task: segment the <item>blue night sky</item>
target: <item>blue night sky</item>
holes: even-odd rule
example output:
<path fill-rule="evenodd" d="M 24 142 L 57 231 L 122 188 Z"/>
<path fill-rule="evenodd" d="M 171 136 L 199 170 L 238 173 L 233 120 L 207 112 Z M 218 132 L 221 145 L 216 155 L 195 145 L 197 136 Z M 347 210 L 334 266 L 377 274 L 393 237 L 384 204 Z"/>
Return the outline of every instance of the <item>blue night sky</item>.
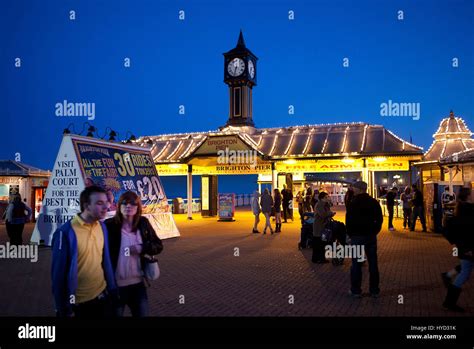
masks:
<path fill-rule="evenodd" d="M 254 121 L 258 127 L 265 127 L 360 121 L 383 125 L 398 135 L 428 149 L 440 120 L 452 109 L 474 129 L 474 1 L 349 1 L 197 1 L 1 0 L 0 9 L 0 114 L 3 128 L 0 159 L 12 159 L 18 151 L 23 162 L 46 169 L 52 169 L 63 130 L 72 121 L 79 132 L 88 117 L 59 117 L 55 115 L 55 104 L 63 101 L 96 103 L 96 119 L 92 122 L 102 137 L 107 126 L 114 128 L 122 139 L 129 130 L 137 136 L 212 130 L 224 125 L 228 115 L 228 91 L 223 81 L 223 53 L 234 47 L 241 28 L 248 48 L 260 58 L 257 65 L 258 85 L 254 89 Z M 389 101 L 421 103 L 421 118 L 417 122 L 410 117 L 380 116 L 380 104 Z M 404 10 L 404 21 L 397 20 L 397 10 Z M 124 68 L 124 57 L 131 58 L 131 68 Z M 76 11 L 76 21 L 69 20 L 69 10 Z M 22 59 L 22 68 L 15 68 L 15 57 Z M 459 58 L 459 68 L 452 68 L 453 57 Z M 295 115 L 288 115 L 288 105 L 295 106 Z M 295 20 L 288 20 L 288 10 L 294 10 Z M 186 115 L 179 115 L 179 105 L 185 105 Z M 351 61 L 348 69 L 342 65 L 345 56 Z M 179 20 L 179 10 L 185 10 L 185 21 Z"/>

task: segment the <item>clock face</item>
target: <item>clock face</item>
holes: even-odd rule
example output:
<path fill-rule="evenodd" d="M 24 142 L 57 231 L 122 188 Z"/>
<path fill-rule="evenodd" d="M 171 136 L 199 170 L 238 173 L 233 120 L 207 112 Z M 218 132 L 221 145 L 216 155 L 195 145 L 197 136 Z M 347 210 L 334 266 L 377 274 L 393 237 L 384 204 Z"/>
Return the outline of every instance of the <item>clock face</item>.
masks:
<path fill-rule="evenodd" d="M 239 76 L 244 72 L 245 68 L 245 64 L 243 60 L 239 58 L 235 58 L 230 62 L 229 63 L 227 67 L 227 70 L 230 75 L 234 77 Z"/>
<path fill-rule="evenodd" d="M 250 77 L 253 79 L 255 75 L 255 68 L 253 62 L 254 61 L 249 60 L 248 63 L 248 69 Z"/>

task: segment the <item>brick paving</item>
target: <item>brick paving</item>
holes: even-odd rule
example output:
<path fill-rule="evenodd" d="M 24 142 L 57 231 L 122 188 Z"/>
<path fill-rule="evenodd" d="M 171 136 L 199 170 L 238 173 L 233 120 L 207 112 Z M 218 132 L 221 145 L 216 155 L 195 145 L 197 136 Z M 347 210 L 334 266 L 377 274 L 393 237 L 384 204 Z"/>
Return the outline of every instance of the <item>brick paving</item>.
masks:
<path fill-rule="evenodd" d="M 185 215 L 175 215 L 182 237 L 164 241 L 165 248 L 159 259 L 162 275 L 148 290 L 152 316 L 457 316 L 442 309 L 440 304 L 446 292 L 440 280 L 440 273 L 449 269 L 459 261 L 451 255 L 451 247 L 442 236 L 418 231 L 414 233 L 401 229 L 402 220 L 395 219 L 396 232 L 388 232 L 385 221 L 383 230 L 379 235 L 379 267 L 381 275 L 381 296 L 377 299 L 366 297 L 355 299 L 348 297 L 350 261 L 346 260 L 343 266 L 335 267 L 330 264 L 318 265 L 311 263 L 311 250 L 298 251 L 297 247 L 300 229 L 299 221 L 282 225 L 283 233 L 272 235 L 251 234 L 253 216 L 247 210 L 237 210 L 235 222 L 217 222 L 217 218 L 202 218 L 196 214 L 194 221 L 188 221 Z M 0 316 L 53 316 L 50 276 L 50 249 L 42 246 L 39 250 L 39 260 L 36 264 L 26 260 L 0 260 Z M 472 316 L 474 296 L 472 279 L 465 286 L 459 302 L 468 309 L 466 316 Z M 368 268 L 364 267 L 363 291 L 368 292 Z M 0 227 L 0 244 L 6 242 L 5 225 Z M 29 237 L 34 226 L 30 223 L 25 229 L 24 237 Z M 344 221 L 344 211 L 339 211 L 334 218 Z M 403 296 L 405 304 L 398 304 L 399 295 Z M 239 256 L 233 255 L 238 247 Z M 294 296 L 294 305 L 289 302 Z"/>

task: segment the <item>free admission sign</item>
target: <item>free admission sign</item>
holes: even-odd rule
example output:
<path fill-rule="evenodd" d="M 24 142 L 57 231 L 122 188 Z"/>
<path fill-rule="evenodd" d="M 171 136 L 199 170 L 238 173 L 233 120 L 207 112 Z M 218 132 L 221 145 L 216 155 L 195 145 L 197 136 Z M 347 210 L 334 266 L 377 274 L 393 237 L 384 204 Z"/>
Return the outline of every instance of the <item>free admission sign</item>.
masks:
<path fill-rule="evenodd" d="M 54 231 L 80 211 L 79 197 L 81 192 L 86 186 L 95 185 L 103 187 L 106 191 L 110 206 L 107 218 L 114 216 L 117 209 L 116 204 L 121 194 L 129 190 L 137 193 L 141 197 L 143 208 L 143 214 L 151 223 L 160 238 L 166 238 L 180 236 L 167 202 L 167 198 L 157 172 L 149 149 L 73 135 L 64 135 L 57 157 L 39 216 L 31 239 L 31 243 L 51 244 L 52 235 Z"/>

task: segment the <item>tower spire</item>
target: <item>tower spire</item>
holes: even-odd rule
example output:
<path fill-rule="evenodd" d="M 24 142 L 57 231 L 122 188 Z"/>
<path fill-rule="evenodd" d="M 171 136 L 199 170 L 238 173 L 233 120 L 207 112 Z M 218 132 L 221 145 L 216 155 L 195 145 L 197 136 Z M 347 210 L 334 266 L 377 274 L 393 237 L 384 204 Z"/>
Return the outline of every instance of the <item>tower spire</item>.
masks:
<path fill-rule="evenodd" d="M 237 45 L 236 47 L 240 47 L 245 48 L 245 43 L 242 31 L 240 28 L 240 32 L 238 40 Z"/>

